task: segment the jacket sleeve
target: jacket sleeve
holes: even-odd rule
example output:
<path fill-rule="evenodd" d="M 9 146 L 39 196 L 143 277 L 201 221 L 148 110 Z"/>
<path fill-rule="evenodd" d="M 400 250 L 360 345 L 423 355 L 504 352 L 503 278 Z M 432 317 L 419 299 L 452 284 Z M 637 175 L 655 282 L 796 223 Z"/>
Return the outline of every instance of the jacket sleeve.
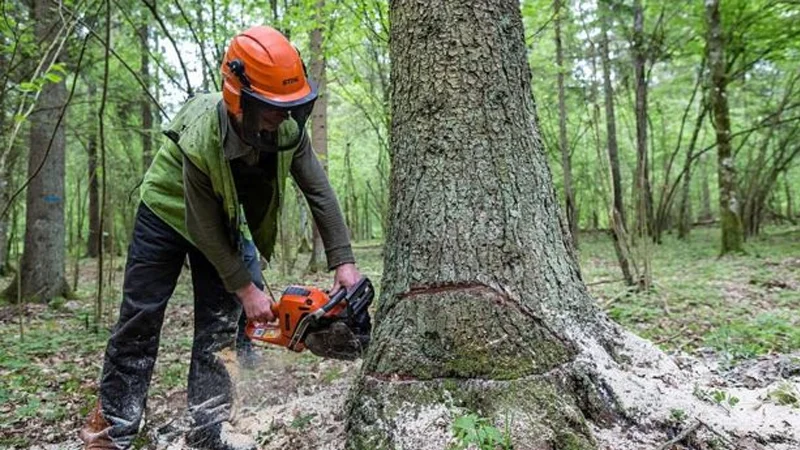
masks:
<path fill-rule="evenodd" d="M 227 227 L 225 213 L 220 200 L 213 190 L 210 178 L 192 163 L 185 155 L 183 161 L 183 172 L 185 208 L 185 220 L 188 233 L 193 243 L 211 263 L 216 269 L 226 288 L 230 293 L 251 283 L 251 276 L 238 252 L 231 244 Z"/>
<path fill-rule="evenodd" d="M 304 133 L 302 141 L 293 157 L 291 168 L 291 174 L 306 198 L 325 247 L 328 268 L 332 269 L 342 264 L 355 262 L 349 238 L 349 233 L 335 195 L 326 174 L 316 156 L 307 133 Z"/>

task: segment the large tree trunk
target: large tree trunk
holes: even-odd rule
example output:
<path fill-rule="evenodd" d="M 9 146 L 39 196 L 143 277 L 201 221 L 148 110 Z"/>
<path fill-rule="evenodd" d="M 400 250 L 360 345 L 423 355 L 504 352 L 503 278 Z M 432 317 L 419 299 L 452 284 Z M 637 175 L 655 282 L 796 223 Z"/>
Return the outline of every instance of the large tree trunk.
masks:
<path fill-rule="evenodd" d="M 626 242 L 627 228 L 622 193 L 620 167 L 619 163 L 613 90 L 611 82 L 611 71 L 609 55 L 607 23 L 610 19 L 610 15 L 605 9 L 609 7 L 602 1 L 600 5 L 603 12 L 600 16 L 601 30 L 600 41 L 601 47 L 600 51 L 603 71 L 607 137 L 607 144 L 612 184 L 613 204 L 610 214 L 611 232 L 614 243 L 615 250 L 623 277 L 628 287 L 636 284 L 631 271 Z"/>
<path fill-rule="evenodd" d="M 773 435 L 778 425 L 786 450 L 800 439 L 800 419 L 786 406 L 776 413 L 777 421 L 752 420 L 753 405 L 730 410 L 707 405 L 695 396 L 719 387 L 719 377 L 713 374 L 699 380 L 702 370 L 681 371 L 677 365 L 650 344 L 623 331 L 604 315 L 584 287 L 542 147 L 531 92 L 520 6 L 517 0 L 432 0 L 421 7 L 417 0 L 391 1 L 392 150 L 391 211 L 381 289 L 372 341 L 347 402 L 346 447 L 351 450 L 414 449 L 445 449 L 452 443 L 450 427 L 461 414 L 479 414 L 504 431 L 513 448 L 532 450 L 586 450 L 598 448 L 655 448 L 669 439 L 661 429 L 674 429 L 676 409 L 703 420 L 703 425 L 723 436 L 731 436 L 732 425 L 742 437 Z"/>
<path fill-rule="evenodd" d="M 561 0 L 554 0 L 555 41 L 556 49 L 556 60 L 558 71 L 557 81 L 558 87 L 559 117 L 559 144 L 562 160 L 564 187 L 565 209 L 568 223 L 573 245 L 577 248 L 578 242 L 578 218 L 576 213 L 575 196 L 573 189 L 570 151 L 567 136 L 566 113 L 566 105 L 564 83 L 564 70 L 562 40 L 561 32 L 562 14 L 562 7 Z"/>
<path fill-rule="evenodd" d="M 450 418 L 451 408 L 481 412 L 501 422 L 503 417 L 514 416 L 513 438 L 516 449 L 590 449 L 595 445 L 586 420 L 612 420 L 616 405 L 581 362 L 583 339 L 598 349 L 607 344 L 617 330 L 598 309 L 584 288 L 567 227 L 563 224 L 536 122 L 518 2 L 509 0 L 435 1 L 423 8 L 411 0 L 397 0 L 391 3 L 392 117 L 392 147 L 391 218 L 374 340 L 349 404 L 348 449 L 417 448 L 446 448 L 445 431 L 435 423 Z M 426 431 L 416 436 L 411 429 L 418 426 Z"/>
<path fill-rule="evenodd" d="M 327 119 L 326 62 L 323 41 L 323 27 L 325 0 L 317 0 L 315 18 L 317 25 L 311 32 L 311 76 L 319 85 L 319 96 L 315 104 L 312 114 L 312 137 L 315 150 L 326 172 L 328 167 L 327 142 Z M 313 222 L 313 233 L 312 252 L 307 271 L 313 273 L 325 270 L 326 266 L 324 245 L 316 223 Z"/>
<path fill-rule="evenodd" d="M 716 132 L 718 159 L 718 180 L 721 230 L 722 234 L 720 254 L 743 252 L 743 229 L 740 213 L 740 202 L 737 196 L 737 192 L 734 157 L 732 151 L 730 139 L 730 121 L 726 88 L 727 83 L 726 64 L 719 6 L 719 0 L 706 0 L 707 40 L 707 47 L 709 64 L 711 75 L 710 98 L 711 108 L 713 115 L 713 125 Z"/>
<path fill-rule="evenodd" d="M 66 100 L 66 86 L 64 80 L 57 83 L 45 83 L 34 113 L 30 117 L 30 147 L 28 165 L 28 177 L 32 178 L 26 192 L 26 224 L 23 253 L 19 275 L 21 279 L 21 297 L 34 301 L 48 300 L 56 296 L 66 295 L 69 291 L 65 276 L 64 196 L 65 146 L 64 120 L 57 126 L 62 108 Z M 34 16 L 37 36 L 45 43 L 52 39 L 52 28 L 58 21 L 58 15 L 50 2 L 36 0 L 34 4 Z M 41 165 L 38 175 L 34 175 Z M 16 286 L 16 282 L 12 282 L 10 286 Z"/>

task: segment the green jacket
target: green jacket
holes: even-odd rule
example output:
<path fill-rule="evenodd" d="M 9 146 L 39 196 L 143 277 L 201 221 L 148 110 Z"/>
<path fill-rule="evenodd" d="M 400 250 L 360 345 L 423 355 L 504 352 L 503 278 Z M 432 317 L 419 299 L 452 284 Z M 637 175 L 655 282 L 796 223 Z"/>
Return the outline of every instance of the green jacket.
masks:
<path fill-rule="evenodd" d="M 170 139 L 158 152 L 144 178 L 141 190 L 141 200 L 157 215 L 194 245 L 204 251 L 206 242 L 196 242 L 198 224 L 188 224 L 186 189 L 195 189 L 192 184 L 185 186 L 186 168 L 207 178 L 210 192 L 202 203 L 216 203 L 222 212 L 211 217 L 224 216 L 230 253 L 238 250 L 242 238 L 252 239 L 262 255 L 268 259 L 272 256 L 286 179 L 291 170 L 292 174 L 307 181 L 297 180 L 300 187 L 312 186 L 304 190 L 325 242 L 329 266 L 353 261 L 346 229 L 333 192 L 306 139 L 297 147 L 277 154 L 277 174 L 264 189 L 262 198 L 270 204 L 265 208 L 259 208 L 260 218 L 249 215 L 250 225 L 246 223 L 244 211 L 237 194 L 230 161 L 223 150 L 222 132 L 227 130 L 227 117 L 219 109 L 221 94 L 200 94 L 187 102 L 164 131 Z M 217 261 L 207 253 L 210 260 L 217 268 L 229 291 L 239 288 L 248 278 L 242 267 L 230 267 L 236 265 L 230 257 Z M 298 142 L 297 135 L 301 132 L 293 120 L 284 121 L 279 130 L 279 142 Z M 306 156 L 306 152 L 311 154 L 310 164 L 307 156 L 301 162 L 297 162 L 296 154 Z M 201 232 L 199 239 L 206 241 L 209 235 Z M 199 228 L 209 228 L 204 222 Z"/>

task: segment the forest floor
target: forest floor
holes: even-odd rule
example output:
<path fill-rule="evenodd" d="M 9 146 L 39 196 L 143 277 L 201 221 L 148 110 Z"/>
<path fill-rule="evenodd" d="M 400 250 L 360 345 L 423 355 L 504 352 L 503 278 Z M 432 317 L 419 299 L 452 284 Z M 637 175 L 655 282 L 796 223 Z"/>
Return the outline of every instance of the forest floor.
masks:
<path fill-rule="evenodd" d="M 684 352 L 708 363 L 718 373 L 732 375 L 739 381 L 752 377 L 791 378 L 763 400 L 800 407 L 800 263 L 800 227 L 770 227 L 759 237 L 747 242 L 748 255 L 718 258 L 719 231 L 712 228 L 694 230 L 687 243 L 668 235 L 661 246 L 652 247 L 654 290 L 645 294 L 627 294 L 620 279 L 611 240 L 603 233 L 581 235 L 580 258 L 583 277 L 594 297 L 613 319 L 670 352 Z M 96 332 L 92 324 L 97 269 L 95 260 L 81 260 L 76 300 L 58 300 L 48 305 L 15 306 L 0 302 L 0 448 L 79 448 L 76 433 L 95 400 L 105 344 L 118 307 L 124 259 L 116 257 L 111 288 L 105 291 L 105 320 Z M 264 362 L 257 370 L 239 371 L 238 391 L 242 400 L 237 415 L 237 427 L 249 431 L 266 449 L 308 449 L 339 448 L 344 428 L 343 404 L 359 363 L 323 360 L 307 353 L 295 354 L 274 347 L 261 350 Z M 184 272 L 168 309 L 148 403 L 147 426 L 137 442 L 137 448 L 181 448 L 179 435 L 185 414 L 186 387 L 192 332 L 192 301 L 189 275 Z M 359 268 L 379 287 L 383 261 L 380 242 L 356 245 Z M 292 282 L 328 287 L 331 282 L 330 274 L 305 276 L 299 262 L 293 276 L 281 275 L 277 264 L 265 274 L 276 292 Z M 723 395 L 713 400 L 735 409 L 736 401 Z M 753 376 L 752 367 L 768 367 Z"/>

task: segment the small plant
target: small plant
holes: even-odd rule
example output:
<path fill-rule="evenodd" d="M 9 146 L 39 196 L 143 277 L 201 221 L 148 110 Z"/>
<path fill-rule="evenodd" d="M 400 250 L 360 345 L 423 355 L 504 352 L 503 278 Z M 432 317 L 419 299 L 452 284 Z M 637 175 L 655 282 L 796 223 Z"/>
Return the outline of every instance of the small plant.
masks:
<path fill-rule="evenodd" d="M 782 405 L 794 407 L 800 407 L 800 393 L 796 387 L 792 383 L 785 381 L 778 386 L 775 390 L 769 393 L 769 398 L 779 405 Z"/>
<path fill-rule="evenodd" d="M 302 414 L 302 413 L 295 416 L 290 426 L 295 429 L 299 429 L 303 428 L 309 424 L 310 424 L 313 418 L 317 416 L 317 413 Z"/>
<path fill-rule="evenodd" d="M 454 442 L 450 445 L 449 450 L 464 450 L 471 446 L 475 446 L 480 450 L 495 450 L 499 448 L 505 450 L 512 450 L 513 447 L 510 441 L 510 435 L 507 423 L 504 433 L 490 423 L 488 419 L 480 417 L 475 414 L 468 414 L 456 418 L 452 426 L 454 437 Z"/>
<path fill-rule="evenodd" d="M 686 412 L 682 409 L 678 408 L 672 408 L 670 411 L 670 415 L 671 419 L 677 423 L 681 423 L 685 420 L 687 416 Z"/>
<path fill-rule="evenodd" d="M 712 399 L 715 403 L 721 405 L 726 403 L 733 408 L 740 400 L 736 397 L 731 395 L 724 391 L 719 390 L 715 390 L 711 392 Z"/>
<path fill-rule="evenodd" d="M 345 375 L 345 372 L 335 367 L 328 369 L 324 372 L 323 372 L 321 377 L 322 381 L 326 384 L 330 384 L 337 380 L 341 378 Z"/>
<path fill-rule="evenodd" d="M 727 406 L 732 408 L 741 401 L 739 398 L 731 395 L 724 391 L 720 390 L 707 391 L 702 389 L 695 385 L 694 388 L 693 395 L 699 399 L 705 401 L 719 405 L 727 410 Z"/>

